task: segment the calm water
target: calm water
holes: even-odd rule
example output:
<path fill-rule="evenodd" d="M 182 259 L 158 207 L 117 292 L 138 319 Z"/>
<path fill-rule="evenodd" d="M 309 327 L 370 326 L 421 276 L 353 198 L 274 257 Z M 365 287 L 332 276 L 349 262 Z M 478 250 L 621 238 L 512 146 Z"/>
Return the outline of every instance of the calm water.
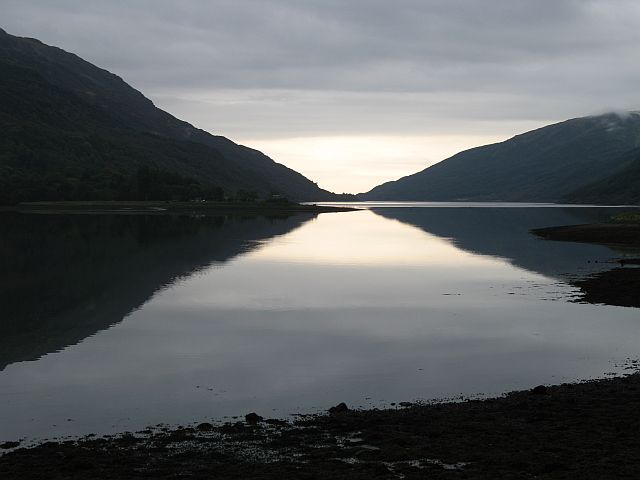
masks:
<path fill-rule="evenodd" d="M 133 430 L 159 423 L 187 423 L 255 412 L 272 417 L 316 411 L 344 401 L 353 406 L 378 406 L 400 401 L 495 393 L 541 384 L 602 376 L 639 355 L 640 315 L 635 309 L 570 303 L 576 290 L 565 282 L 570 277 L 613 267 L 606 261 L 635 252 L 617 252 L 606 247 L 539 240 L 528 233 L 529 228 L 596 221 L 610 216 L 614 210 L 600 208 L 465 206 L 374 204 L 359 212 L 268 218 L 0 214 L 0 440 Z"/>

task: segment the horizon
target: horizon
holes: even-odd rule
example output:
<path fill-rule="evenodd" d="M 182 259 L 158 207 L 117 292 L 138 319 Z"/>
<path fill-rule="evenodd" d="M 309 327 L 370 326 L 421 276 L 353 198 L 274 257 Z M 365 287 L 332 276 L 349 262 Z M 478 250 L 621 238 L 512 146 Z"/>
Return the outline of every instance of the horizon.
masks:
<path fill-rule="evenodd" d="M 541 13 L 536 5 L 492 3 L 479 7 L 471 2 L 405 2 L 393 7 L 377 1 L 358 4 L 296 5 L 286 1 L 254 2 L 193 2 L 178 9 L 166 1 L 154 2 L 151 14 L 146 1 L 89 5 L 73 0 L 54 5 L 41 1 L 25 3 L 8 1 L 3 27 L 9 34 L 34 38 L 71 52 L 120 76 L 164 110 L 195 126 L 260 151 L 333 192 L 363 193 L 374 187 L 420 171 L 466 149 L 506 140 L 518 134 L 568 119 L 601 113 L 635 110 L 635 85 L 640 76 L 640 67 L 630 60 L 640 35 L 635 27 L 640 21 L 640 8 L 632 2 L 620 2 L 613 10 L 604 2 L 555 2 Z"/>

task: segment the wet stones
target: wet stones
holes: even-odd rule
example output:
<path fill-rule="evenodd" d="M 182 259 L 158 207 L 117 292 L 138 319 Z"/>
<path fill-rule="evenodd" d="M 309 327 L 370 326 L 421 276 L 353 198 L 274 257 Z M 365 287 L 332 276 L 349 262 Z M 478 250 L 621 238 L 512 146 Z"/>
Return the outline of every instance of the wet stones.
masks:
<path fill-rule="evenodd" d="M 262 421 L 263 421 L 263 417 L 254 412 L 248 413 L 250 414 L 245 415 L 245 420 L 247 424 L 251 425 L 255 425 Z"/>
<path fill-rule="evenodd" d="M 336 414 L 345 413 L 350 411 L 349 407 L 343 402 L 342 402 L 337 405 L 330 408 L 329 408 L 328 412 L 332 415 Z"/>
<path fill-rule="evenodd" d="M 20 442 L 14 441 L 8 441 L 0 444 L 0 449 L 11 449 L 19 446 L 20 444 Z"/>
<path fill-rule="evenodd" d="M 547 387 L 543 385 L 538 385 L 531 390 L 531 393 L 535 395 L 545 395 L 549 393 Z"/>
<path fill-rule="evenodd" d="M 207 432 L 212 431 L 214 427 L 213 426 L 212 424 L 207 422 L 204 422 L 197 425 L 196 428 L 199 432 Z"/>

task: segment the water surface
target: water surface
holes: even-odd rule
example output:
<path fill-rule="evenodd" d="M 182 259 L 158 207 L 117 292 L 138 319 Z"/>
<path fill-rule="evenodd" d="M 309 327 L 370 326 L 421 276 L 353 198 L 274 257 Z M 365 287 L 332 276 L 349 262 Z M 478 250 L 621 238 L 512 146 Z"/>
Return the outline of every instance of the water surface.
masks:
<path fill-rule="evenodd" d="M 637 309 L 571 303 L 576 291 L 566 279 L 611 267 L 608 261 L 630 252 L 617 252 L 605 246 L 544 241 L 527 233 L 530 228 L 595 221 L 609 217 L 615 209 L 521 206 L 379 205 L 361 211 L 275 218 L 2 214 L 0 243 L 2 316 L 0 326 L 0 440 L 133 430 L 159 423 L 188 423 L 256 412 L 269 417 L 316 411 L 344 401 L 353 406 L 377 406 L 399 401 L 498 393 L 539 384 L 603 376 L 639 353 L 640 325 Z"/>

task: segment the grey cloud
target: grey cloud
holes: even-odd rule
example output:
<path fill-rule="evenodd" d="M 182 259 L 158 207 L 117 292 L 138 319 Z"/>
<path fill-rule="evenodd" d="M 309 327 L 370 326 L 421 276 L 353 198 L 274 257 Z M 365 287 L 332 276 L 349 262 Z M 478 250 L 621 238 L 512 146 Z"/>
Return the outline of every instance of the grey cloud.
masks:
<path fill-rule="evenodd" d="M 152 92 L 157 104 L 183 118 L 188 118 L 199 127 L 235 138 L 304 136 L 315 135 L 445 135 L 470 133 L 474 135 L 513 135 L 570 116 L 581 116 L 608 110 L 623 104 L 622 100 L 613 101 L 603 106 L 601 99 L 586 95 L 551 99 L 544 101 L 522 95 L 490 94 L 469 96 L 454 92 L 416 93 L 375 92 L 285 91 L 249 92 L 243 90 L 218 92 L 213 96 L 204 92 L 187 97 L 167 92 Z"/>
<path fill-rule="evenodd" d="M 27 2 L 13 0 L 5 3 L 5 20 L 9 29 L 24 34 L 31 33 L 65 43 L 67 47 L 129 71 L 134 77 L 150 81 L 161 81 L 145 73 L 150 65 L 192 85 L 228 87 L 266 87 L 360 89 L 364 86 L 374 89 L 413 90 L 418 87 L 409 74 L 413 68 L 431 72 L 447 79 L 465 75 L 483 64 L 494 70 L 562 59 L 567 68 L 584 56 L 596 60 L 636 45 L 640 37 L 638 26 L 640 12 L 633 2 L 538 1 L 403 1 L 393 2 L 372 0 L 360 1 L 185 1 L 154 0 L 91 2 L 74 1 L 52 2 L 38 0 Z"/>
<path fill-rule="evenodd" d="M 636 1 L 522 0 L 483 1 L 365 0 L 338 1 L 266 0 L 171 1 L 167 0 L 112 0 L 103 2 L 30 0 L 3 0 L 3 27 L 13 34 L 38 37 L 46 42 L 60 46 L 118 74 L 168 108 L 204 126 L 223 125 L 234 133 L 254 127 L 258 135 L 375 131 L 428 131 L 456 128 L 479 128 L 478 123 L 561 119 L 609 107 L 636 108 L 635 90 L 640 79 L 640 64 L 635 61 L 640 38 L 640 7 Z M 272 90 L 281 100 L 252 99 L 250 92 Z M 215 103 L 200 101 L 210 92 L 218 92 Z M 242 103 L 231 100 L 245 89 L 249 94 Z M 232 92 L 225 102 L 224 92 Z"/>

